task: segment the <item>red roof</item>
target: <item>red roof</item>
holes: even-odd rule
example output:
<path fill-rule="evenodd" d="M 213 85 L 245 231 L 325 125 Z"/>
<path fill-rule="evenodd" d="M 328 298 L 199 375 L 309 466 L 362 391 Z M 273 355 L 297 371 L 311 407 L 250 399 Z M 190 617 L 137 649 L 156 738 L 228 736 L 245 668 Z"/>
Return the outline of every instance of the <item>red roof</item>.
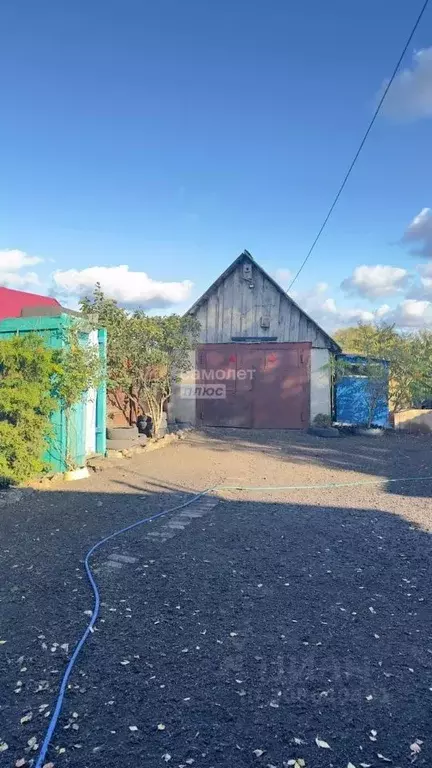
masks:
<path fill-rule="evenodd" d="M 52 306 L 61 306 L 56 299 L 31 293 L 0 287 L 0 320 L 8 318 L 20 317 L 23 307 Z"/>

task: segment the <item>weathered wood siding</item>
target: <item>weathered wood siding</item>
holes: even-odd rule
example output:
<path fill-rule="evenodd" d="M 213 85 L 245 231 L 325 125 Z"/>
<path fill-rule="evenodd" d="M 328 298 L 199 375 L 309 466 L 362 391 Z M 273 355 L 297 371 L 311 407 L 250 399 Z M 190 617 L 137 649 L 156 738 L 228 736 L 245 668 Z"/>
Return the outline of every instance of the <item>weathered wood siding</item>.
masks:
<path fill-rule="evenodd" d="M 255 264 L 253 268 L 252 278 L 253 288 L 243 277 L 241 264 L 224 279 L 198 308 L 195 314 L 201 325 L 201 343 L 230 343 L 233 336 L 262 337 L 277 337 L 277 342 L 311 342 L 315 348 L 330 348 L 329 340 L 309 318 L 291 302 L 288 296 L 281 294 Z M 262 328 L 260 322 L 263 316 L 269 317 L 270 324 L 269 328 Z"/>

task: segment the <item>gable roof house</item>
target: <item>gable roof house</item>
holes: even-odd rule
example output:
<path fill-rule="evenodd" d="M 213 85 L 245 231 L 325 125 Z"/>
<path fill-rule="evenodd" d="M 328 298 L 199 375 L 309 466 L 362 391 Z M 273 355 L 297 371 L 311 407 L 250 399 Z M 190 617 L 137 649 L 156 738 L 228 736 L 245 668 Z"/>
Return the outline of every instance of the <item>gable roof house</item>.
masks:
<path fill-rule="evenodd" d="M 171 405 L 171 418 L 198 425 L 267 428 L 306 428 L 318 413 L 331 414 L 331 377 L 328 363 L 331 355 L 341 351 L 337 343 L 287 295 L 280 285 L 257 264 L 248 251 L 244 251 L 217 279 L 194 304 L 187 313 L 196 317 L 200 324 L 200 342 L 196 351 L 191 354 L 191 370 L 174 389 Z"/>

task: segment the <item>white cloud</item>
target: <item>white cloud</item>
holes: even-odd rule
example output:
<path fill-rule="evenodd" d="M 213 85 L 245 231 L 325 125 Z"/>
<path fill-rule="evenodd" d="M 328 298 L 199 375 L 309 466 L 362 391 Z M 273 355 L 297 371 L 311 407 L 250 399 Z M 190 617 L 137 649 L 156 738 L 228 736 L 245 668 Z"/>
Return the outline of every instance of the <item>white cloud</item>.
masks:
<path fill-rule="evenodd" d="M 398 292 L 405 288 L 410 278 L 408 270 L 398 267 L 376 264 L 378 265 L 360 265 L 355 268 L 351 276 L 342 281 L 341 285 L 341 289 L 349 294 L 357 294 L 363 297 L 372 299 L 377 297 L 390 295 Z"/>
<path fill-rule="evenodd" d="M 320 308 L 322 312 L 328 312 L 332 314 L 333 314 L 337 313 L 337 309 L 335 301 L 333 298 L 327 298 L 323 303 Z"/>
<path fill-rule="evenodd" d="M 18 288 L 30 286 L 35 286 L 40 285 L 38 275 L 33 271 L 21 272 L 22 268 L 35 265 L 44 261 L 40 257 L 32 256 L 18 249 L 4 249 L 0 251 L 0 285 Z"/>
<path fill-rule="evenodd" d="M 427 300 L 407 299 L 399 304 L 396 308 L 389 313 L 388 321 L 393 323 L 397 326 L 403 328 L 421 328 L 432 324 L 432 302 Z"/>
<path fill-rule="evenodd" d="M 397 75 L 385 99 L 382 110 L 384 114 L 397 119 L 413 119 L 432 116 L 432 47 L 414 51 L 411 66 L 404 69 Z M 381 94 L 388 83 L 388 79 L 382 86 Z"/>
<path fill-rule="evenodd" d="M 424 266 L 425 279 L 430 281 L 430 301 L 426 298 L 407 298 L 402 301 L 393 309 L 386 303 L 370 310 L 359 307 L 342 306 L 332 297 L 326 297 L 322 285 L 315 286 L 313 290 L 303 294 L 298 294 L 295 298 L 301 308 L 305 310 L 314 320 L 331 333 L 342 326 L 355 325 L 359 322 L 368 323 L 383 321 L 394 324 L 401 328 L 420 328 L 432 325 L 432 263 Z"/>
<path fill-rule="evenodd" d="M 306 306 L 311 304 L 314 306 L 328 289 L 329 287 L 327 283 L 323 282 L 319 282 L 308 291 L 306 292 L 290 291 L 289 295 L 293 298 L 296 302 L 301 303 L 302 308 L 306 309 Z"/>
<path fill-rule="evenodd" d="M 72 269 L 63 271 L 59 269 L 53 273 L 53 280 L 55 288 L 61 295 L 82 297 L 91 294 L 96 283 L 100 283 L 102 289 L 106 295 L 116 300 L 122 305 L 131 307 L 154 308 L 161 308 L 185 301 L 189 297 L 193 283 L 187 280 L 176 282 L 166 282 L 153 280 L 144 272 L 130 271 L 128 265 L 119 265 L 111 267 L 95 266 L 80 270 Z"/>
<path fill-rule="evenodd" d="M 432 278 L 432 262 L 427 263 L 419 265 L 418 268 L 421 274 L 428 278 Z"/>
<path fill-rule="evenodd" d="M 418 215 L 415 216 L 407 228 L 402 238 L 402 243 L 410 245 L 414 244 L 417 246 L 412 253 L 428 258 L 432 258 L 432 212 L 431 208 L 423 208 Z"/>
<path fill-rule="evenodd" d="M 411 289 L 405 298 L 420 300 L 427 300 L 432 299 L 432 262 L 428 262 L 430 263 L 418 265 L 417 270 L 419 274 L 419 279 L 412 285 Z"/>
<path fill-rule="evenodd" d="M 430 294 L 432 297 L 432 279 L 430 278 L 424 277 L 422 278 L 421 279 L 421 283 L 425 294 L 428 295 Z"/>
<path fill-rule="evenodd" d="M 44 261 L 39 257 L 31 256 L 20 250 L 16 249 L 7 249 L 3 250 L 0 250 L 0 271 L 1 273 L 17 271 L 27 266 L 33 266 Z"/>
<path fill-rule="evenodd" d="M 420 281 L 422 289 L 422 297 L 417 296 L 417 298 L 421 298 L 425 297 L 427 298 L 432 297 L 432 262 L 426 263 L 428 264 L 418 266 L 418 270 L 420 274 Z M 413 297 L 416 298 L 416 296 Z"/>
<path fill-rule="evenodd" d="M 287 288 L 293 276 L 292 272 L 288 269 L 284 268 L 275 269 L 274 276 L 275 279 L 282 287 Z"/>
<path fill-rule="evenodd" d="M 326 283 L 319 283 L 311 291 L 301 294 L 296 294 L 295 299 L 301 308 L 305 310 L 315 321 L 331 332 L 340 327 L 346 325 L 355 324 L 359 322 L 373 322 L 384 318 L 390 312 L 390 308 L 386 303 L 374 310 L 368 310 L 356 307 L 342 307 L 338 305 L 333 297 L 325 297 L 328 287 Z"/>
<path fill-rule="evenodd" d="M 432 301 L 415 299 L 406 299 L 401 302 L 393 309 L 385 303 L 371 311 L 360 308 L 342 307 L 338 306 L 333 298 L 328 298 L 314 311 L 310 311 L 311 316 L 331 332 L 338 328 L 349 325 L 354 325 L 359 322 L 370 323 L 383 321 L 394 324 L 400 328 L 421 328 L 432 324 Z"/>
<path fill-rule="evenodd" d="M 388 305 L 385 304 L 372 311 L 361 308 L 347 308 L 343 307 L 338 309 L 335 304 L 334 309 L 335 309 L 334 314 L 336 324 L 345 325 L 355 324 L 359 322 L 368 323 L 376 321 L 384 318 L 391 309 Z"/>
<path fill-rule="evenodd" d="M 0 272 L 0 284 L 7 287 L 20 288 L 32 286 L 40 286 L 39 276 L 34 272 L 27 272 L 23 273 L 15 272 Z"/>

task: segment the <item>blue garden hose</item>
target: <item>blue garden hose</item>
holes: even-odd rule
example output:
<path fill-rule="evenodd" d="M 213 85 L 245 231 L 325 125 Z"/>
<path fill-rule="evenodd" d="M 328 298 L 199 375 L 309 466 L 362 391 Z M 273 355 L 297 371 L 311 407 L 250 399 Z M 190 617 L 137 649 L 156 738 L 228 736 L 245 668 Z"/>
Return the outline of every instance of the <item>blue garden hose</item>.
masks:
<path fill-rule="evenodd" d="M 56 701 L 56 705 L 50 720 L 36 763 L 34 768 L 43 768 L 44 760 L 62 710 L 68 681 L 79 654 L 93 628 L 98 617 L 100 605 L 100 597 L 98 587 L 92 572 L 89 561 L 94 552 L 104 544 L 110 540 L 145 523 L 149 523 L 167 514 L 175 512 L 188 506 L 204 496 L 215 491 L 263 491 L 310 490 L 340 488 L 383 484 L 386 483 L 419 482 L 432 479 L 432 475 L 423 477 L 412 477 L 371 480 L 352 482 L 308 485 L 272 486 L 243 486 L 239 485 L 225 486 L 218 486 L 207 489 L 195 495 L 187 501 L 146 518 L 141 519 L 134 523 L 116 531 L 95 543 L 86 554 L 84 562 L 86 572 L 94 594 L 94 606 L 90 620 L 75 648 L 63 675 Z"/>

